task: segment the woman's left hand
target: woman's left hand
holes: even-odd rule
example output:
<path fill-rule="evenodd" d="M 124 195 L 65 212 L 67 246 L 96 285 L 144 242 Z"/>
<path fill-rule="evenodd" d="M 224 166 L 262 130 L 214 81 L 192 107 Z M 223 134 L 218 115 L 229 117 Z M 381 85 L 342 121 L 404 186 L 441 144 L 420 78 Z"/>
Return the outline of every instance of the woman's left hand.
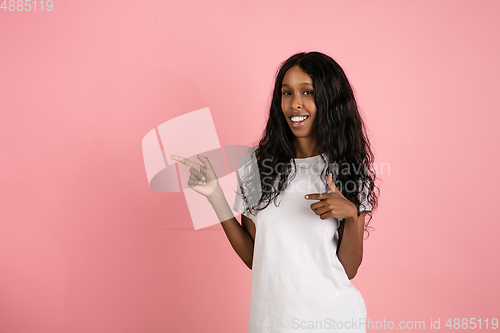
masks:
<path fill-rule="evenodd" d="M 358 215 L 356 206 L 352 202 L 345 198 L 335 185 L 332 178 L 332 172 L 327 177 L 327 182 L 331 190 L 331 193 L 323 193 L 307 194 L 304 199 L 311 200 L 319 200 L 318 202 L 311 204 L 311 208 L 315 214 L 319 216 L 323 220 L 329 218 L 351 218 L 357 219 Z"/>

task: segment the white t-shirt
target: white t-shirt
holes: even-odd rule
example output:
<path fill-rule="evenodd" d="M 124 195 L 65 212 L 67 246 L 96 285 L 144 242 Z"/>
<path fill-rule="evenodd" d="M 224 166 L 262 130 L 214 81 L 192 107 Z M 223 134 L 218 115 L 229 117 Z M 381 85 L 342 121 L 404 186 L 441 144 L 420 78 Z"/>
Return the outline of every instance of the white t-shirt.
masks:
<path fill-rule="evenodd" d="M 278 207 L 272 201 L 266 208 L 253 215 L 245 213 L 254 222 L 256 229 L 251 280 L 251 297 L 248 333 L 337 332 L 365 332 L 366 310 L 362 296 L 349 280 L 336 254 L 339 220 L 335 218 L 322 220 L 311 210 L 310 205 L 317 201 L 304 199 L 305 194 L 326 192 L 326 188 L 320 177 L 321 171 L 327 166 L 320 155 L 308 158 L 295 159 L 295 163 L 308 169 L 298 168 L 295 177 L 277 199 Z M 241 197 L 237 195 L 232 209 L 242 214 L 245 206 Z M 255 147 L 251 147 L 244 156 L 241 165 L 248 164 L 252 155 L 255 162 Z M 365 200 L 361 210 L 371 211 L 371 205 Z M 237 192 L 241 193 L 238 187 Z"/>

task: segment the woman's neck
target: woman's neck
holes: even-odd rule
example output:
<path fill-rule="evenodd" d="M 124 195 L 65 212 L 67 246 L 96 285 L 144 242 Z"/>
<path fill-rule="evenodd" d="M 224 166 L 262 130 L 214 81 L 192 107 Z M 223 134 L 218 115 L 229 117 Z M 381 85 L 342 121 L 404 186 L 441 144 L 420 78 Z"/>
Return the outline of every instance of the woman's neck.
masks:
<path fill-rule="evenodd" d="M 295 154 L 296 154 L 295 158 L 306 158 L 315 156 L 319 155 L 319 153 L 316 144 L 316 140 L 310 137 L 306 137 L 308 138 L 296 138 L 294 142 Z"/>

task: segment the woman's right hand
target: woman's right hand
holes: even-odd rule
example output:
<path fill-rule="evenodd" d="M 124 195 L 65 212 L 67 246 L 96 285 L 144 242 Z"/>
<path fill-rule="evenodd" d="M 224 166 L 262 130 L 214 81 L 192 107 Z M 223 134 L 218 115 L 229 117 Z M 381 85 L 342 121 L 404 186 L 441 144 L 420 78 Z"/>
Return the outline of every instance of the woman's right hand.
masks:
<path fill-rule="evenodd" d="M 214 170 L 208 158 L 205 157 L 198 154 L 197 156 L 199 160 L 203 163 L 203 166 L 197 163 L 191 161 L 183 157 L 175 155 L 171 155 L 171 158 L 189 167 L 190 167 L 190 172 L 191 174 L 189 178 L 188 185 L 190 188 L 208 198 L 220 188 L 219 182 Z"/>

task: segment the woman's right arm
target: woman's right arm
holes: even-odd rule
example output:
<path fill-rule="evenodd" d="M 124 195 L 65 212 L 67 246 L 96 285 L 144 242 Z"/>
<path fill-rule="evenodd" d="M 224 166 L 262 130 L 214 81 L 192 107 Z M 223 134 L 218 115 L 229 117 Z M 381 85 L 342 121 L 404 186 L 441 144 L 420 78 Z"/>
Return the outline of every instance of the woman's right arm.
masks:
<path fill-rule="evenodd" d="M 190 167 L 190 177 L 188 183 L 190 188 L 206 197 L 212 206 L 222 226 L 231 245 L 237 254 L 251 270 L 252 267 L 255 231 L 255 226 L 251 220 L 242 216 L 243 226 L 236 220 L 221 188 L 214 170 L 208 158 L 198 155 L 198 158 L 203 162 L 204 166 L 177 155 L 172 155 L 171 158 L 182 163 Z"/>
<path fill-rule="evenodd" d="M 219 187 L 214 193 L 207 198 L 214 209 L 220 221 L 226 235 L 231 245 L 237 254 L 250 269 L 252 268 L 255 233 L 255 226 L 252 220 L 245 216 L 241 215 L 242 224 L 239 223 L 233 215 L 221 188 Z"/>

